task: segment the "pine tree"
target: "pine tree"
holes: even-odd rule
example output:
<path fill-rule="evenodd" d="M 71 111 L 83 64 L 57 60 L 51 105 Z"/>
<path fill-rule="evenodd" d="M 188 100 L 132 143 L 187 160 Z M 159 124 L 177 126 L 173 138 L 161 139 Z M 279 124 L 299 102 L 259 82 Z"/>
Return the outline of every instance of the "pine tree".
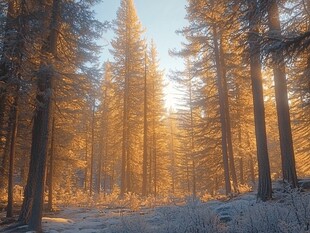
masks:
<path fill-rule="evenodd" d="M 113 49 L 111 52 L 114 57 L 113 68 L 114 75 L 119 89 L 118 94 L 123 96 L 122 105 L 122 131 L 122 147 L 121 170 L 121 195 L 123 196 L 125 193 L 133 190 L 133 185 L 132 180 L 136 174 L 137 169 L 133 170 L 133 165 L 134 161 L 138 161 L 139 156 L 143 153 L 140 148 L 143 148 L 142 143 L 142 137 L 143 122 L 141 109 L 143 111 L 143 92 L 141 91 L 143 87 L 144 67 L 143 61 L 145 44 L 141 38 L 142 34 L 142 27 L 139 21 L 134 5 L 133 0 L 122 0 L 121 5 L 118 11 L 115 31 L 116 37 L 112 42 Z"/>

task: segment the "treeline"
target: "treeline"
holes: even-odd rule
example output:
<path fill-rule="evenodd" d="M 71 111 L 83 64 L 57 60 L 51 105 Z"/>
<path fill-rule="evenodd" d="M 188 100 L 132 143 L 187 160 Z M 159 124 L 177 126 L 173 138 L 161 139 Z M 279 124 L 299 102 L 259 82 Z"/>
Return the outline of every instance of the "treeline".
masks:
<path fill-rule="evenodd" d="M 272 197 L 271 179 L 281 178 L 293 188 L 298 187 L 297 175 L 301 177 L 309 175 L 310 125 L 310 91 L 309 86 L 310 64 L 309 3 L 301 0 L 283 1 L 252 0 L 232 1 L 225 0 L 215 1 L 189 0 L 186 6 L 188 25 L 178 31 L 187 41 L 179 51 L 171 51 L 172 55 L 184 58 L 184 70 L 171 72 L 170 80 L 178 91 L 177 107 L 165 109 L 165 84 L 164 73 L 160 68 L 155 42 L 144 39 L 144 30 L 137 15 L 133 0 L 122 0 L 113 27 L 116 36 L 111 42 L 113 59 L 104 63 L 102 76 L 94 66 L 99 48 L 94 42 L 108 25 L 97 22 L 91 10 L 95 1 L 84 1 L 44 0 L 40 1 L 2 0 L 0 4 L 0 48 L 0 181 L 1 197 L 7 205 L 7 217 L 13 217 L 14 185 L 24 186 L 24 196 L 18 222 L 28 225 L 30 230 L 40 230 L 44 197 L 47 196 L 49 211 L 60 198 L 68 198 L 82 192 L 91 198 L 116 192 L 121 199 L 130 192 L 145 197 L 201 197 L 205 195 L 229 195 L 258 186 L 258 197 L 265 201 Z"/>

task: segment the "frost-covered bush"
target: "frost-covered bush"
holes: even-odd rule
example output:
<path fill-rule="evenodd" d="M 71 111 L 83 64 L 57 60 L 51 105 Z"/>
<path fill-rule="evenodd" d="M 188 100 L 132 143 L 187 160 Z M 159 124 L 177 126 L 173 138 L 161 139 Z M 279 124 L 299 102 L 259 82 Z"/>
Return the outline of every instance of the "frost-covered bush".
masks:
<path fill-rule="evenodd" d="M 279 201 L 271 201 L 264 203 L 256 203 L 253 205 L 244 206 L 239 209 L 239 214 L 235 215 L 231 223 L 229 224 L 230 232 L 254 232 L 267 233 L 271 232 L 278 233 L 288 233 L 293 232 L 295 233 L 310 232 L 310 194 L 302 194 L 295 190 L 289 193 L 283 198 L 279 199 Z"/>
<path fill-rule="evenodd" d="M 109 194 L 106 194 L 104 198 L 104 204 L 109 208 L 116 208 L 120 207 L 120 199 L 119 201 L 120 190 L 118 186 L 116 186 L 112 189 L 114 190 Z"/>
<path fill-rule="evenodd" d="M 139 196 L 138 195 L 134 193 L 128 192 L 127 194 L 126 192 L 124 199 L 122 200 L 123 206 L 124 207 L 126 207 L 134 211 L 136 211 L 140 209 L 141 204 L 141 200 Z"/>
<path fill-rule="evenodd" d="M 121 218 L 121 223 L 113 226 L 111 230 L 111 233 L 149 233 L 153 232 L 151 228 L 142 216 L 136 215 L 138 216 L 133 216 L 125 218 L 126 217 Z"/>
<path fill-rule="evenodd" d="M 130 233 L 137 232 L 160 233 L 205 233 L 209 232 L 230 233 L 271 233 L 310 233 L 310 194 L 305 193 L 301 193 L 295 190 L 283 194 L 280 199 L 277 199 L 266 202 L 261 202 L 257 201 L 254 194 L 241 196 L 229 201 L 211 201 L 204 203 L 197 199 L 188 198 L 186 204 L 182 206 L 163 206 L 157 207 L 152 211 L 144 215 L 135 214 L 134 217 L 126 215 L 122 216 L 122 221 L 117 227 L 117 231 L 112 232 L 123 232 Z"/>

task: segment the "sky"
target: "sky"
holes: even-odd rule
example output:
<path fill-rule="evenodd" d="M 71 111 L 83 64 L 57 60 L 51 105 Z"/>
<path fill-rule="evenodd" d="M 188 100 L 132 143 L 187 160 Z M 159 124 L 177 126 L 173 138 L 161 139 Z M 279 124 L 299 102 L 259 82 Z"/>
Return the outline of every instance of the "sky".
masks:
<path fill-rule="evenodd" d="M 146 30 L 145 35 L 149 42 L 152 38 L 157 46 L 158 56 L 160 63 L 160 67 L 165 70 L 166 76 L 170 70 L 182 69 L 183 65 L 182 59 L 170 56 L 168 53 L 169 49 L 181 49 L 181 42 L 184 40 L 181 35 L 177 35 L 175 31 L 183 28 L 187 22 L 184 18 L 186 13 L 185 8 L 186 0 L 134 0 L 137 12 L 141 23 Z M 98 20 L 103 21 L 107 20 L 111 21 L 116 18 L 117 9 L 119 8 L 121 0 L 102 0 L 104 1 L 95 7 L 96 16 Z M 113 31 L 111 30 L 106 33 L 104 33 L 103 38 L 98 44 L 105 45 L 100 59 L 102 63 L 108 59 L 113 60 L 108 50 L 110 49 L 110 41 L 114 36 Z"/>

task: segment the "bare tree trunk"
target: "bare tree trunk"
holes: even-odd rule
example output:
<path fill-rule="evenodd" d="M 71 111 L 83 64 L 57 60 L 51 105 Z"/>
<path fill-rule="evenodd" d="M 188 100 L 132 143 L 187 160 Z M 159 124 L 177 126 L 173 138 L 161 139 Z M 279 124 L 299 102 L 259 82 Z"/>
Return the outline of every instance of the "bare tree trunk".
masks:
<path fill-rule="evenodd" d="M 121 186 L 120 195 L 122 198 L 127 190 L 128 192 L 128 181 L 126 180 L 130 179 L 125 175 L 129 176 L 128 171 L 129 159 L 128 146 L 128 116 L 128 107 L 129 89 L 128 91 L 129 85 L 128 80 L 127 73 L 125 75 L 125 87 L 124 92 L 123 121 L 122 151 L 121 164 Z M 127 65 L 127 59 L 126 61 L 126 67 Z M 127 72 L 127 67 L 126 68 L 126 72 Z"/>
<path fill-rule="evenodd" d="M 254 160 L 251 154 L 249 159 L 248 163 L 249 162 L 250 178 L 253 185 L 254 185 L 256 184 L 255 175 Z"/>
<path fill-rule="evenodd" d="M 98 173 L 97 184 L 97 192 L 99 195 L 101 191 L 102 175 L 102 169 L 103 153 L 102 148 L 99 154 L 98 165 L 98 171 L 97 175 Z M 103 147 L 104 144 L 105 143 L 101 143 Z"/>
<path fill-rule="evenodd" d="M 53 59 L 48 61 L 42 59 L 40 69 L 38 73 L 38 87 L 36 99 L 38 104 L 36 107 L 36 113 L 34 117 L 32 136 L 31 159 L 35 160 L 34 166 L 34 170 L 30 170 L 29 172 L 34 174 L 29 175 L 29 184 L 27 181 L 27 187 L 34 189 L 29 199 L 33 199 L 32 206 L 30 206 L 30 212 L 28 226 L 29 230 L 41 232 L 42 230 L 41 224 L 44 198 L 45 177 L 46 169 L 46 163 L 48 144 L 49 129 L 51 100 L 52 96 L 54 75 Z M 51 9 L 45 8 L 47 6 L 41 6 L 43 10 L 43 24 L 49 25 L 46 37 L 43 37 L 46 42 L 42 46 L 42 55 L 53 55 L 53 57 L 57 57 L 57 45 L 59 24 L 58 20 L 60 12 L 60 8 L 61 0 L 54 0 Z M 51 10 L 51 19 L 49 22 L 48 18 L 49 10 Z"/>
<path fill-rule="evenodd" d="M 288 94 L 286 76 L 284 56 L 282 51 L 272 51 L 273 67 L 274 78 L 275 86 L 275 92 L 276 102 L 278 121 L 278 125 L 280 140 L 281 155 L 282 161 L 282 165 L 283 179 L 291 184 L 292 188 L 298 187 L 297 175 L 296 173 L 295 160 L 292 137 L 290 116 L 288 98 Z M 279 17 L 278 7 L 276 1 L 268 1 L 269 4 L 268 8 L 268 12 L 269 34 L 271 38 L 281 38 L 281 29 Z"/>
<path fill-rule="evenodd" d="M 193 106 L 192 87 L 192 78 L 190 72 L 190 62 L 189 65 L 189 87 L 189 95 L 190 93 L 189 100 L 190 110 L 190 114 L 191 140 L 191 151 L 192 169 L 192 194 L 194 199 L 196 196 L 196 171 L 195 160 L 194 151 L 195 147 L 194 142 L 194 121 L 193 110 Z"/>
<path fill-rule="evenodd" d="M 88 126 L 87 121 L 86 119 L 85 130 L 85 162 L 86 166 L 85 164 L 84 179 L 84 189 L 86 193 L 87 191 L 87 187 L 88 171 Z"/>
<path fill-rule="evenodd" d="M 157 163 L 157 154 L 156 141 L 156 137 L 154 134 L 154 148 L 153 152 L 154 166 L 154 196 L 157 197 L 158 188 L 157 184 L 158 182 L 158 178 Z"/>
<path fill-rule="evenodd" d="M 149 152 L 149 175 L 148 173 L 149 185 L 148 190 L 149 194 L 152 194 L 153 192 L 153 187 L 152 183 L 153 179 L 153 171 L 152 173 L 153 169 L 152 171 L 153 167 L 152 169 L 153 163 L 152 159 L 153 157 L 153 148 L 151 148 Z"/>
<path fill-rule="evenodd" d="M 55 113 L 52 120 L 51 139 L 50 158 L 49 164 L 48 181 L 48 209 L 49 211 L 53 211 L 53 184 L 54 170 L 54 166 L 55 148 Z"/>
<path fill-rule="evenodd" d="M 18 122 L 18 89 L 19 87 L 17 85 L 15 93 L 13 106 L 11 108 L 10 117 L 10 121 L 14 122 L 13 123 L 12 128 L 12 132 L 10 146 L 10 155 L 9 164 L 8 183 L 8 199 L 7 212 L 6 217 L 13 217 L 13 174 L 14 168 L 15 148 L 17 134 Z"/>
<path fill-rule="evenodd" d="M 8 123 L 5 139 L 6 137 L 5 145 L 4 145 L 2 158 L 0 170 L 0 188 L 2 188 L 5 186 L 7 178 L 7 174 L 9 159 L 10 148 L 10 144 L 11 140 L 10 141 L 11 135 L 12 122 L 10 120 Z"/>
<path fill-rule="evenodd" d="M 228 151 L 229 165 L 230 173 L 232 180 L 233 184 L 234 192 L 238 193 L 239 192 L 238 188 L 238 184 L 235 166 L 233 148 L 232 140 L 231 125 L 230 115 L 229 104 L 228 90 L 227 83 L 226 71 L 225 56 L 223 48 L 222 40 L 222 36 L 220 36 L 220 52 L 219 50 L 220 61 L 222 72 L 222 77 L 223 99 L 223 103 L 225 111 L 226 128 L 227 146 Z"/>
<path fill-rule="evenodd" d="M 147 194 L 147 171 L 148 149 L 147 151 L 148 145 L 148 127 L 147 116 L 148 110 L 147 103 L 148 105 L 147 86 L 147 51 L 145 48 L 145 64 L 144 83 L 144 124 L 143 143 L 143 171 L 142 190 L 142 196 L 146 196 Z"/>
<path fill-rule="evenodd" d="M 241 157 L 239 158 L 239 162 L 240 176 L 240 184 L 244 184 L 244 168 L 243 161 L 243 157 Z"/>
<path fill-rule="evenodd" d="M 90 196 L 92 196 L 93 188 L 93 184 L 94 168 L 94 136 L 95 120 L 95 100 L 93 104 L 92 114 L 92 118 L 91 141 L 92 145 L 91 149 L 91 153 L 90 170 L 90 188 L 89 192 Z"/>
<path fill-rule="evenodd" d="M 222 150 L 224 169 L 225 185 L 225 189 L 226 195 L 232 194 L 231 193 L 230 174 L 229 167 L 229 163 L 227 149 L 227 134 L 226 132 L 227 128 L 225 114 L 225 106 L 223 88 L 222 79 L 223 81 L 223 75 L 221 66 L 220 55 L 218 40 L 218 34 L 217 29 L 215 25 L 213 25 L 213 39 L 215 56 L 217 75 L 217 83 L 219 96 L 220 112 L 221 129 L 222 139 Z"/>
<path fill-rule="evenodd" d="M 270 170 L 269 159 L 267 145 L 267 141 L 265 119 L 265 113 L 263 91 L 263 87 L 261 70 L 260 53 L 260 46 L 259 42 L 260 38 L 258 36 L 259 32 L 258 27 L 259 29 L 258 19 L 255 17 L 257 13 L 254 9 L 258 9 L 257 2 L 256 0 L 248 0 L 248 5 L 250 10 L 249 15 L 249 25 L 250 31 L 248 39 L 249 44 L 250 48 L 250 61 L 251 77 L 254 109 L 255 129 L 256 138 L 257 154 L 259 174 L 258 192 L 257 197 L 264 201 L 272 198 L 272 192 Z M 251 163 L 251 172 L 253 169 Z"/>
<path fill-rule="evenodd" d="M 174 196 L 175 192 L 175 186 L 176 180 L 175 182 L 176 177 L 174 176 L 176 176 L 175 171 L 175 163 L 174 146 L 174 138 L 173 133 L 174 135 L 172 122 L 172 118 L 170 115 L 169 119 L 170 129 L 170 151 L 172 170 L 172 193 Z"/>

